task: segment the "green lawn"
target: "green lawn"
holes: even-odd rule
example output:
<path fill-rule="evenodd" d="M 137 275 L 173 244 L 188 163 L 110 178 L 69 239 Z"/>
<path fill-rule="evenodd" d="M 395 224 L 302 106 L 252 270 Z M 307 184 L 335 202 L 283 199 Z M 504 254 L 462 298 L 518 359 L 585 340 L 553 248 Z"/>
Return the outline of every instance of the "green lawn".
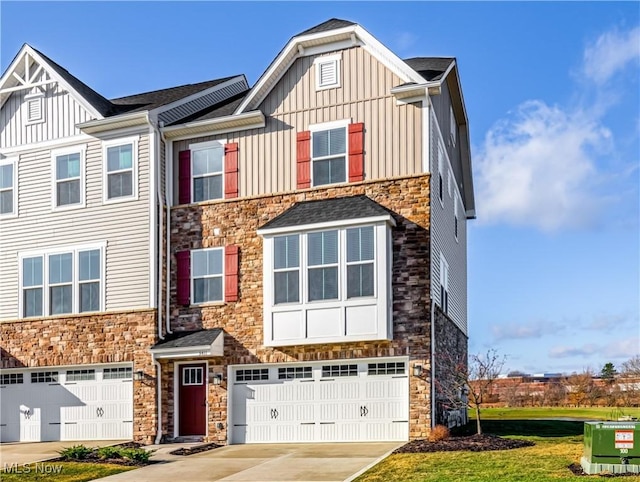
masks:
<path fill-rule="evenodd" d="M 3 482 L 44 481 L 67 482 L 85 482 L 137 468 L 135 467 L 107 464 L 100 464 L 69 462 L 43 462 L 37 464 L 19 465 L 16 467 L 8 467 L 4 466 L 0 473 L 0 480 Z"/>
<path fill-rule="evenodd" d="M 536 442 L 535 446 L 511 450 L 479 452 L 448 452 L 417 454 L 399 454 L 390 456 L 358 478 L 356 482 L 577 482 L 601 479 L 597 476 L 587 477 L 573 475 L 568 466 L 573 463 L 579 463 L 583 448 L 583 423 L 574 421 L 522 420 L 528 416 L 523 413 L 523 409 L 497 409 L 508 411 L 507 416 L 513 420 L 501 420 L 491 419 L 497 412 L 488 411 L 487 418 L 483 423 L 483 431 L 511 438 L 527 439 Z M 555 416 L 571 418 L 587 418 L 587 416 L 575 414 L 577 409 L 571 409 Z M 640 476 L 631 476 L 620 479 L 626 482 L 640 482 Z M 475 429 L 475 421 L 471 421 L 470 430 Z M 593 415 L 592 409 L 586 409 Z"/>
<path fill-rule="evenodd" d="M 535 407 L 513 408 L 501 407 L 499 408 L 484 408 L 481 412 L 481 419 L 528 419 L 551 418 L 570 418 L 601 419 L 603 420 L 616 418 L 620 414 L 634 416 L 640 419 L 640 408 L 623 408 L 601 407 L 580 407 L 576 408 L 562 407 Z M 475 414 L 473 410 L 469 410 L 469 417 L 475 420 Z"/>

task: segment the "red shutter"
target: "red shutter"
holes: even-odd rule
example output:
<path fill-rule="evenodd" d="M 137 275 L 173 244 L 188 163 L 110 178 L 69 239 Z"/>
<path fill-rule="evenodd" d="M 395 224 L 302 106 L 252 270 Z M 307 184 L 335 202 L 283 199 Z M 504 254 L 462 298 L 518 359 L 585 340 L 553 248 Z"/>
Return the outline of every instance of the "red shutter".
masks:
<path fill-rule="evenodd" d="M 364 178 L 364 165 L 363 161 L 364 145 L 364 123 L 356 123 L 354 124 L 350 124 L 348 129 L 349 135 L 349 182 L 362 181 Z"/>
<path fill-rule="evenodd" d="M 311 135 L 310 131 L 306 131 L 297 133 L 297 189 L 309 188 L 311 180 L 310 177 L 311 158 L 310 143 Z"/>
<path fill-rule="evenodd" d="M 239 279 L 238 275 L 239 267 L 239 251 L 238 246 L 230 245 L 225 247 L 225 301 L 238 301 L 238 287 Z"/>
<path fill-rule="evenodd" d="M 190 305 L 190 251 L 182 251 L 176 253 L 177 271 L 177 303 L 180 305 Z"/>
<path fill-rule="evenodd" d="M 225 183 L 225 198 L 234 198 L 238 197 L 238 143 L 230 143 L 225 145 L 225 165 L 224 169 Z"/>
<path fill-rule="evenodd" d="M 179 193 L 178 192 L 179 204 L 187 204 L 191 203 L 191 158 L 189 150 L 179 151 L 179 182 L 178 187 Z"/>

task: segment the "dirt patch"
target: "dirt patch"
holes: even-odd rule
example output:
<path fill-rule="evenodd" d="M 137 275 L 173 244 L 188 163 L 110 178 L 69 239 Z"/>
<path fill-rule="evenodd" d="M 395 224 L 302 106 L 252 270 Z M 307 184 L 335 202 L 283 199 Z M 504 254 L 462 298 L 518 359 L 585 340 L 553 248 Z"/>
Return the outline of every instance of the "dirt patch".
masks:
<path fill-rule="evenodd" d="M 454 436 L 448 439 L 432 442 L 425 440 L 416 440 L 408 443 L 394 451 L 394 453 L 418 453 L 448 451 L 468 451 L 475 452 L 499 450 L 508 450 L 536 445 L 532 442 L 527 440 L 512 439 L 508 439 L 489 434 L 476 434 L 468 436 Z"/>
<path fill-rule="evenodd" d="M 197 445 L 199 446 L 180 448 L 170 452 L 171 455 L 175 455 L 186 456 L 195 454 L 215 449 L 222 446 L 215 443 L 206 443 L 208 444 Z"/>
<path fill-rule="evenodd" d="M 579 476 L 590 476 L 585 473 L 581 465 L 577 463 L 574 463 L 567 467 L 574 475 Z M 619 474 L 603 473 L 601 474 L 596 474 L 600 477 L 605 478 L 621 477 L 630 476 L 636 476 L 637 478 L 638 473 L 625 473 Z"/>

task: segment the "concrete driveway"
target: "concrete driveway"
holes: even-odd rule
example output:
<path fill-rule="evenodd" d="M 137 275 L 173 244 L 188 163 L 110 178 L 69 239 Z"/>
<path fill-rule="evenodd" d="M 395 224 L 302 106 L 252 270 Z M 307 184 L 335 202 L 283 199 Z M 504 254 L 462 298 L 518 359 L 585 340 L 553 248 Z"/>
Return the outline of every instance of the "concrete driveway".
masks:
<path fill-rule="evenodd" d="M 159 463 L 100 479 L 103 482 L 174 482 L 179 479 L 191 482 L 210 481 L 249 481 L 253 482 L 284 481 L 345 481 L 369 468 L 402 444 L 396 443 L 327 443 L 323 444 L 254 444 L 228 446 L 189 456 L 168 456 L 162 447 L 153 458 Z"/>
<path fill-rule="evenodd" d="M 120 443 L 127 442 L 127 440 L 106 440 L 102 441 L 74 441 L 36 442 L 32 443 L 26 442 L 4 443 L 0 443 L 0 467 L 4 467 L 7 464 L 24 464 L 42 461 L 58 457 L 58 451 L 64 448 L 81 444 L 90 447 L 98 447 L 112 445 Z"/>

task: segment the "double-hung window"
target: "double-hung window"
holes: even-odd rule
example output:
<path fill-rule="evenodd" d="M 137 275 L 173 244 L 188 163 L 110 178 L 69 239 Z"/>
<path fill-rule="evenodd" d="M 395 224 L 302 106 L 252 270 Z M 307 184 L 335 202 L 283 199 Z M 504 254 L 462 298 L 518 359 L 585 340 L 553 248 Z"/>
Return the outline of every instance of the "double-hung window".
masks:
<path fill-rule="evenodd" d="M 300 301 L 300 235 L 294 235 L 280 236 L 274 239 L 274 296 L 276 304 L 285 303 L 296 303 Z"/>
<path fill-rule="evenodd" d="M 224 253 L 224 248 L 210 248 L 212 249 L 193 250 L 191 254 L 192 282 L 193 304 L 209 302 L 224 301 L 223 285 L 224 275 L 223 269 L 224 263 L 223 255 Z"/>
<path fill-rule="evenodd" d="M 347 229 L 346 233 L 347 241 L 347 257 L 346 261 L 347 269 L 347 298 L 354 298 L 374 295 L 375 264 L 374 261 L 374 230 L 372 226 Z"/>
<path fill-rule="evenodd" d="M 445 314 L 448 314 L 449 310 L 449 266 L 441 252 L 440 257 L 440 306 L 442 310 Z"/>
<path fill-rule="evenodd" d="M 13 160 L 2 159 L 4 160 L 0 160 L 0 216 L 7 215 L 12 215 L 16 213 L 16 171 L 17 163 Z"/>
<path fill-rule="evenodd" d="M 442 146 L 439 142 L 438 149 L 438 156 L 437 160 L 438 164 L 438 196 L 441 203 L 443 206 L 444 194 L 443 180 L 444 162 L 444 151 Z"/>
<path fill-rule="evenodd" d="M 21 317 L 32 317 L 100 311 L 102 306 L 104 283 L 104 244 L 56 250 L 49 252 L 20 254 L 21 280 L 21 295 L 20 299 Z"/>
<path fill-rule="evenodd" d="M 312 181 L 314 186 L 345 182 L 347 179 L 347 123 L 341 123 L 335 127 L 327 125 L 323 130 L 311 129 L 312 137 Z"/>
<path fill-rule="evenodd" d="M 61 207 L 82 205 L 84 202 L 83 189 L 83 166 L 84 150 L 75 150 L 73 151 L 59 151 L 53 153 L 54 185 L 54 190 L 53 194 L 55 207 Z"/>
<path fill-rule="evenodd" d="M 224 144 L 220 142 L 216 141 L 202 146 L 192 148 L 192 175 L 193 183 L 192 190 L 194 202 L 223 198 L 224 152 Z"/>
<path fill-rule="evenodd" d="M 310 233 L 307 236 L 308 258 L 308 300 L 313 301 L 338 299 L 338 230 Z"/>
<path fill-rule="evenodd" d="M 105 166 L 105 201 L 110 201 L 127 200 L 137 197 L 137 139 L 132 139 L 113 141 L 106 144 L 104 148 Z"/>

